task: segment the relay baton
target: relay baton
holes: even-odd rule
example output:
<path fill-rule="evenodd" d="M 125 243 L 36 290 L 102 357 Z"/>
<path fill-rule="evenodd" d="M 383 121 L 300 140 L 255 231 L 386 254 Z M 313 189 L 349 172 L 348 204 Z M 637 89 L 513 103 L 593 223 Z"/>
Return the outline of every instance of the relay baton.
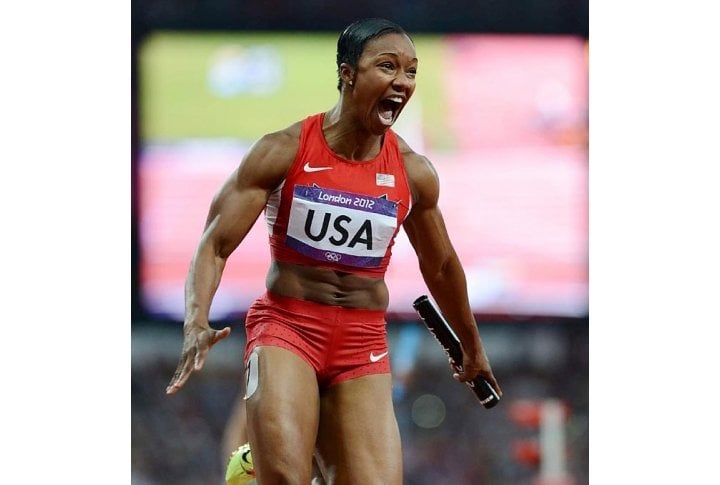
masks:
<path fill-rule="evenodd" d="M 413 307 L 421 318 L 423 322 L 441 345 L 447 354 L 454 362 L 455 367 L 462 371 L 463 356 L 459 340 L 446 320 L 433 303 L 426 295 L 422 295 L 413 302 Z M 477 376 L 473 380 L 465 382 L 472 390 L 483 406 L 487 409 L 494 407 L 499 401 L 500 398 L 495 391 L 483 377 Z"/>

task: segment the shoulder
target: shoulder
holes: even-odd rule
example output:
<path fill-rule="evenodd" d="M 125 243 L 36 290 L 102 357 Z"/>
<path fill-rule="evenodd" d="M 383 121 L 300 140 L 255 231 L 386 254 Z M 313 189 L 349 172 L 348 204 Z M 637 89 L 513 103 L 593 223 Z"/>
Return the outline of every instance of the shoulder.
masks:
<path fill-rule="evenodd" d="M 251 148 L 249 154 L 256 156 L 269 156 L 285 158 L 294 158 L 298 148 L 300 140 L 302 125 L 302 120 L 284 129 L 276 132 L 266 134 L 259 139 Z"/>
<path fill-rule="evenodd" d="M 415 205 L 430 206 L 434 206 L 437 202 L 439 195 L 439 180 L 437 172 L 429 159 L 423 155 L 419 154 L 412 149 L 400 136 L 396 134 L 398 141 L 398 147 L 405 166 L 405 169 Z"/>
<path fill-rule="evenodd" d="M 286 175 L 296 156 L 300 142 L 300 138 L 302 126 L 302 120 L 284 129 L 276 132 L 266 134 L 253 144 L 243 159 L 238 171 L 238 176 L 268 187 L 273 187 L 278 185 Z"/>

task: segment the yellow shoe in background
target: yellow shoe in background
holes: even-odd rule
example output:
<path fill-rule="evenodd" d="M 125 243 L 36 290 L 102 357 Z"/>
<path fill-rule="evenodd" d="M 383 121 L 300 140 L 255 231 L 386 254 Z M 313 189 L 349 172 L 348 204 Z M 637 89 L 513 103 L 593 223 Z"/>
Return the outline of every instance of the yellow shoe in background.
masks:
<path fill-rule="evenodd" d="M 249 485 L 255 483 L 254 470 L 251 452 L 249 443 L 245 443 L 232 453 L 227 466 L 225 480 L 226 478 L 226 485 Z"/>

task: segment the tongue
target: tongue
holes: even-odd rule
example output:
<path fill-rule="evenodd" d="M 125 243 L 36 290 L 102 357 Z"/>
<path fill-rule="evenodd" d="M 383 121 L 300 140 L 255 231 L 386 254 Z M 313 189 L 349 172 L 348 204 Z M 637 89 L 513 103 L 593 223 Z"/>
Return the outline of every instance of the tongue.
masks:
<path fill-rule="evenodd" d="M 392 123 L 393 111 L 391 110 L 382 110 L 382 108 L 378 110 L 381 121 L 385 124 L 390 124 Z"/>

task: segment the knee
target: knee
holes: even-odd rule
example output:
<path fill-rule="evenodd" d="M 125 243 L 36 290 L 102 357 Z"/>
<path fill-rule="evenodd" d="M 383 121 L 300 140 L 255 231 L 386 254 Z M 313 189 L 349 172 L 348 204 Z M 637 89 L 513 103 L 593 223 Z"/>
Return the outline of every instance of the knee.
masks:
<path fill-rule="evenodd" d="M 299 457 L 295 457 L 283 455 L 279 452 L 271 456 L 259 460 L 254 463 L 255 475 L 258 483 L 262 484 L 281 485 L 306 485 L 312 481 L 312 470 L 311 459 L 306 460 Z"/>
<path fill-rule="evenodd" d="M 251 433 L 250 439 L 256 476 L 259 484 L 278 485 L 306 485 L 311 482 L 312 472 L 312 457 L 314 446 L 314 440 L 305 438 L 313 433 L 300 433 L 298 428 L 283 426 L 281 420 L 263 422 L 261 430 Z"/>

